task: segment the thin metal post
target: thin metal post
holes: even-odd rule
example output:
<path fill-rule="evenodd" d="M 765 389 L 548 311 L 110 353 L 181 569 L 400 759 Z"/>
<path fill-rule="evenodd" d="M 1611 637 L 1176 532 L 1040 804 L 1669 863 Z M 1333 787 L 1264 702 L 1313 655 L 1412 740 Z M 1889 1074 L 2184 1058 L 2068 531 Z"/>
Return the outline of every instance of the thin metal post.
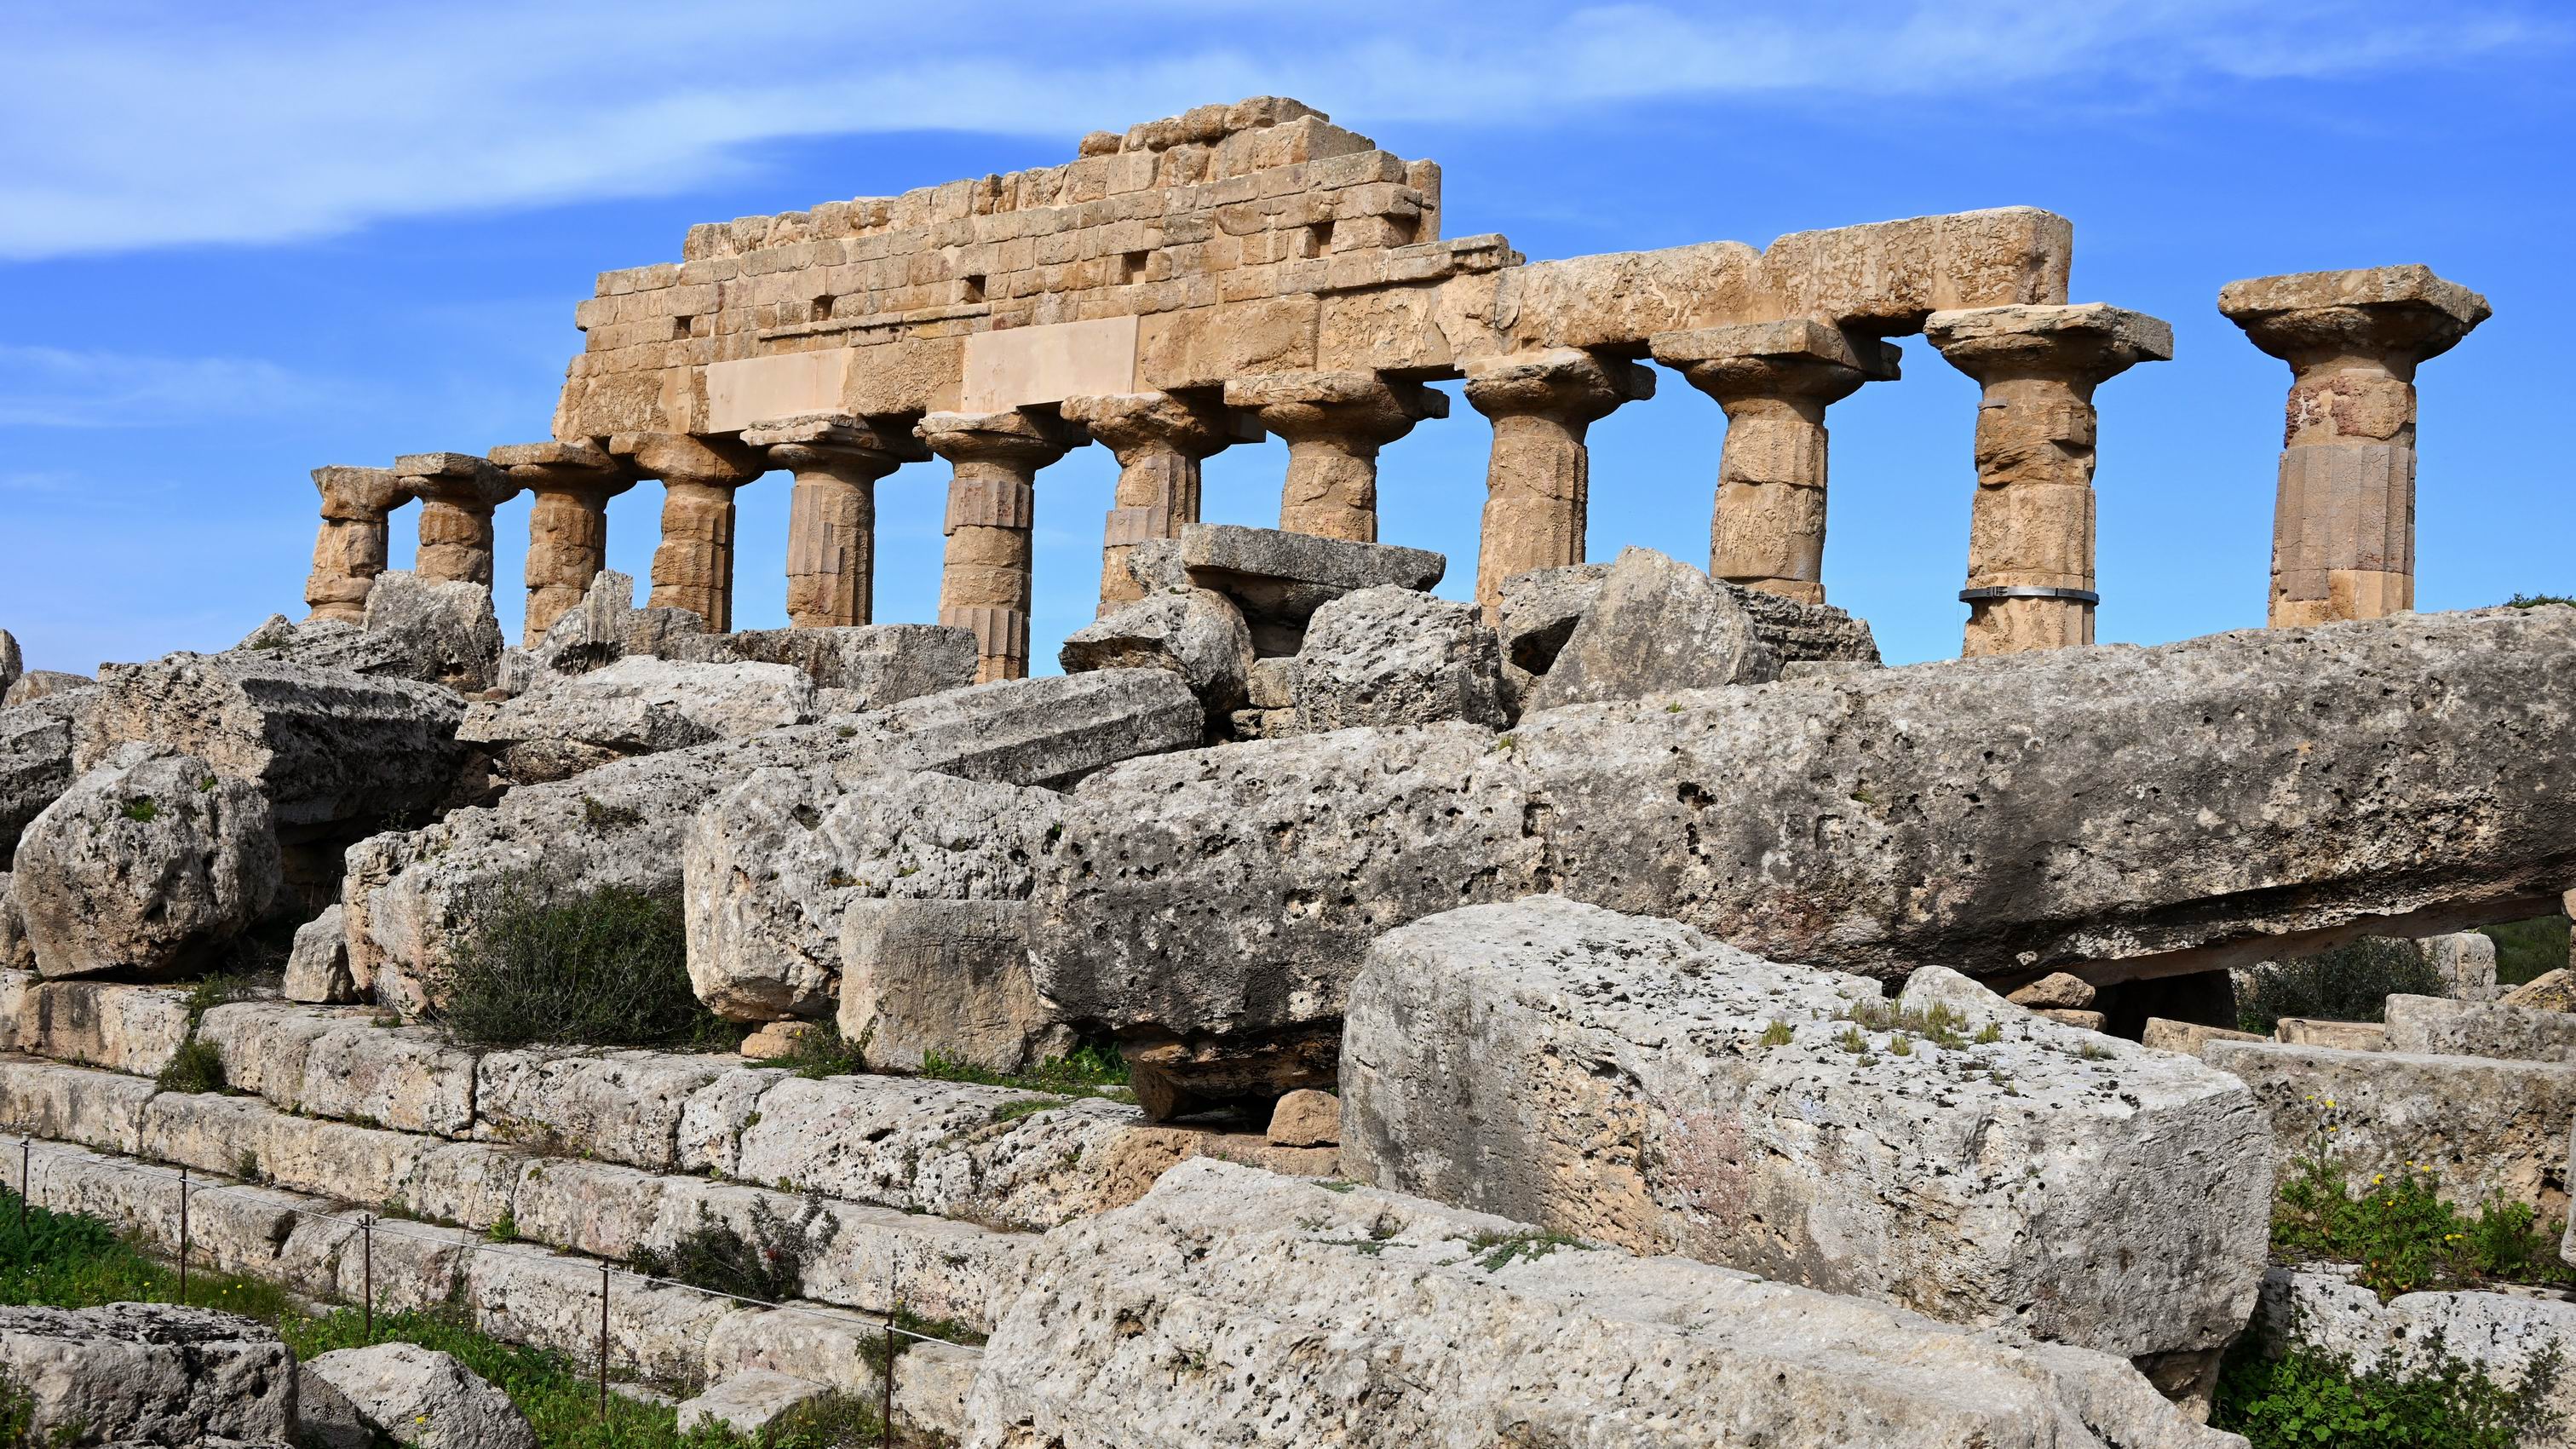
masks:
<path fill-rule="evenodd" d="M 362 1276 L 363 1320 L 365 1340 L 371 1345 L 373 1340 L 372 1231 L 375 1221 L 374 1214 L 361 1214 L 360 1221 L 362 1236 Z"/>
<path fill-rule="evenodd" d="M 598 1360 L 598 1389 L 600 1414 L 604 1417 L 607 1411 L 607 1400 L 610 1268 L 604 1261 L 600 1266 L 601 1282 L 600 1294 L 601 1302 Z"/>
<path fill-rule="evenodd" d="M 23 1243 L 27 1232 L 28 1205 L 31 1195 L 31 1137 L 22 1136 L 22 1160 L 21 1187 L 17 1214 L 19 1232 Z"/>
<path fill-rule="evenodd" d="M 178 1270 L 178 1302 L 184 1306 L 187 1301 L 187 1282 L 190 1241 L 189 1194 L 189 1169 L 182 1165 L 179 1179 L 180 1185 L 179 1214 L 180 1224 Z"/>
<path fill-rule="evenodd" d="M 890 1305 L 886 1315 L 884 1367 L 881 1386 L 881 1411 L 882 1449 L 893 1449 L 893 1395 L 897 1353 L 895 1324 L 903 1309 L 896 1271 L 890 1263 L 888 1271 Z"/>

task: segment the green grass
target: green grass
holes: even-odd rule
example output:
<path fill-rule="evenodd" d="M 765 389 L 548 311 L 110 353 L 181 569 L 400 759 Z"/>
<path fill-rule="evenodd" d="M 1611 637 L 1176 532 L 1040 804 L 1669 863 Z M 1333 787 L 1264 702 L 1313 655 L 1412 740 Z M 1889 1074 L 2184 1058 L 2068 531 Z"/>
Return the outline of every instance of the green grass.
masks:
<path fill-rule="evenodd" d="M 2558 1368 L 2546 1362 L 2523 1385 L 2510 1390 L 2452 1356 L 2436 1341 L 2429 1346 L 2433 1368 L 2407 1377 L 2384 1369 L 2356 1375 L 2344 1360 L 2264 1344 L 2250 1332 L 2228 1352 L 2214 1396 L 2211 1427 L 2243 1434 L 2254 1449 L 2515 1449 L 2519 1444 L 2555 1442 L 2556 1417 L 2541 1402 Z"/>
<path fill-rule="evenodd" d="M 1114 1044 L 1083 1045 L 1067 1056 L 1048 1059 L 1021 1073 L 999 1073 L 957 1062 L 934 1052 L 928 1054 L 918 1075 L 929 1078 L 1002 1087 L 1065 1096 L 1101 1096 L 1126 1101 L 1129 1078 L 1128 1066 Z"/>
<path fill-rule="evenodd" d="M 2571 922 L 2565 915 L 2553 915 L 2478 928 L 2496 944 L 2498 983 L 2505 985 L 2521 985 L 2547 972 L 2568 966 Z"/>
<path fill-rule="evenodd" d="M 676 893 L 653 894 L 615 885 L 583 890 L 543 871 L 506 875 L 467 894 L 452 959 L 427 971 L 428 994 L 437 1004 L 427 1015 L 457 1042 L 502 1048 L 531 1042 L 674 1048 L 729 1049 L 739 1044 L 742 1028 L 710 1013 L 697 999 L 687 973 L 684 915 Z"/>
<path fill-rule="evenodd" d="M 234 1312 L 273 1324 L 299 1359 L 372 1342 L 405 1341 L 450 1354 L 508 1395 L 533 1426 L 541 1449 L 873 1449 L 885 1440 L 873 1406 L 838 1395 L 752 1441 L 712 1427 L 682 1436 L 672 1409 L 610 1393 L 603 1409 L 596 1380 L 558 1354 L 494 1341 L 445 1313 L 378 1314 L 371 1338 L 363 1314 L 354 1307 L 307 1313 L 283 1289 L 255 1280 L 192 1270 L 187 1302 Z M 0 1303 L 84 1307 L 123 1301 L 177 1302 L 178 1274 L 94 1219 L 31 1207 L 20 1230 L 17 1195 L 0 1188 Z M 19 1442 L 8 1436 L 12 1400 L 0 1386 L 0 1446 Z M 921 1437 L 897 1434 L 896 1445 L 925 1449 Z"/>

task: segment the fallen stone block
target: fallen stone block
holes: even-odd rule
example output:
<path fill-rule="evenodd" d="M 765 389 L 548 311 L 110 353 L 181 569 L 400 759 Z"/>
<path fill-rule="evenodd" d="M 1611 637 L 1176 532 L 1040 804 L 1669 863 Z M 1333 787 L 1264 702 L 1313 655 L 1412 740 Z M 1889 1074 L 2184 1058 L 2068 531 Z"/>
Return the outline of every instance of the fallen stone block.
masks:
<path fill-rule="evenodd" d="M 1426 592 L 1439 583 L 1447 568 L 1444 555 L 1422 550 L 1237 525 L 1187 524 L 1174 541 L 1149 540 L 1129 550 L 1127 567 L 1149 594 L 1193 587 L 1210 589 L 1230 599 L 1242 611 L 1259 656 L 1296 654 L 1310 618 L 1324 603 L 1361 589 L 1386 585 Z"/>
<path fill-rule="evenodd" d="M 1157 668 L 1178 675 L 1207 710 L 1211 725 L 1224 720 L 1246 703 L 1254 657 L 1252 638 L 1239 610 L 1223 596 L 1201 588 L 1156 594 L 1119 608 L 1067 636 L 1058 657 L 1067 674 L 1114 668 Z"/>
<path fill-rule="evenodd" d="M 2453 999 L 2471 1002 L 2493 1002 L 2501 994 L 2496 975 L 2496 947 L 2493 939 L 2478 931 L 2467 931 L 2428 936 L 2415 942 L 2417 949 L 2447 984 L 2447 994 Z"/>
<path fill-rule="evenodd" d="M 30 706 L 42 701 L 74 693 L 97 683 L 92 677 L 63 671 L 29 670 L 9 687 L 4 697 L 0 697 L 0 707 L 19 708 Z"/>
<path fill-rule="evenodd" d="M 969 1400 L 965 1444 L 981 1449 L 1026 1442 L 1092 1449 L 1143 1443 L 1336 1444 L 1358 1449 L 1479 1449 L 1499 1443 L 1615 1443 L 1657 1449 L 1758 1443 L 1777 1447 L 1973 1443 L 1995 1449 L 2180 1449 L 2240 1442 L 2188 1421 L 2125 1362 L 2091 1351 L 1942 1326 L 1901 1310 L 1782 1284 L 1679 1258 L 1643 1259 L 1568 1243 L 1515 1223 L 1364 1188 L 1343 1193 L 1217 1163 L 1175 1169 L 1139 1204 L 1051 1233 L 1033 1264 L 1029 1286 L 993 1335 Z M 1401 1372 L 1354 1372 L 1354 1365 L 1400 1365 Z"/>
<path fill-rule="evenodd" d="M 682 859 L 690 976 L 699 998 L 720 1014 L 743 1020 L 830 1016 L 843 993 L 845 917 L 861 900 L 1020 900 L 1028 896 L 1036 862 L 1063 816 L 1063 797 L 1050 791 L 923 772 L 860 774 L 817 768 L 760 770 L 704 805 L 683 838 Z"/>
<path fill-rule="evenodd" d="M 1352 591 L 1315 610 L 1297 656 L 1294 692 L 1298 729 L 1311 733 L 1365 726 L 1396 726 L 1458 720 L 1491 728 L 1501 728 L 1506 718 L 1497 636 L 1476 606 L 1391 586 Z"/>
<path fill-rule="evenodd" d="M 1674 1252 L 1829 1291 L 1882 1299 L 1945 1321 L 2003 1328 L 2134 1358 L 2216 1353 L 2232 1340 L 2251 1308 L 2263 1267 L 2271 1196 L 2268 1126 L 2243 1084 L 2197 1063 L 2046 1022 L 1941 967 L 1920 970 L 1892 1004 L 1866 978 L 1759 960 L 1680 925 L 1544 897 L 1435 915 L 1380 937 L 1350 993 L 1342 1064 L 1344 1168 L 1359 1180 L 1644 1253 Z"/>
<path fill-rule="evenodd" d="M 1270 1142 L 1287 1147 L 1337 1146 L 1340 1141 L 1341 1104 L 1339 1098 L 1333 1094 L 1312 1089 L 1300 1089 L 1284 1094 L 1276 1105 L 1265 1135 Z"/>
<path fill-rule="evenodd" d="M 2264 1035 L 2163 1018 L 2148 1018 L 2144 1028 L 2141 1044 L 2150 1049 L 2170 1051 L 2197 1057 L 2206 1043 L 2213 1041 L 2269 1041 Z"/>
<path fill-rule="evenodd" d="M 2524 1440 L 2533 1447 L 2562 1442 L 2559 1434 L 2576 1421 L 2576 1387 L 2562 1367 L 2576 1351 L 2576 1304 L 2554 1296 L 2496 1292 L 2423 1292 L 2404 1294 L 2386 1302 L 2331 1266 L 2275 1268 L 2267 1274 L 2252 1330 L 2267 1353 L 2276 1355 L 2292 1348 L 2345 1361 L 2355 1375 L 2384 1372 L 2411 1379 L 2441 1372 L 2446 1357 L 2481 1373 L 2503 1390 L 2517 1391 L 2546 1375 L 2536 1406 L 2547 1421 L 2544 1438 Z"/>
<path fill-rule="evenodd" d="M 681 1403 L 676 1410 L 676 1428 L 684 1436 L 706 1424 L 746 1436 L 755 1435 L 781 1416 L 831 1392 L 825 1385 L 790 1375 L 763 1370 L 746 1370 L 710 1384 L 705 1391 Z"/>
<path fill-rule="evenodd" d="M 1455 722 L 1403 730 L 1353 730 L 1195 751 L 1125 764 L 1079 787 L 1034 893 L 1032 956 L 1037 990 L 1069 1025 L 1118 1034 L 1141 1101 L 1157 1118 L 1179 1114 L 1196 1101 L 1250 1096 L 1266 1102 L 1295 1087 L 1331 1084 L 1338 1060 L 1340 1003 L 1370 939 L 1404 922 L 1462 904 L 1525 896 L 1540 872 L 1543 814 L 1530 798 L 1516 754 L 1483 728 Z"/>
<path fill-rule="evenodd" d="M 2576 1118 L 2576 1065 L 2219 1040 L 2203 1046 L 2202 1060 L 2241 1079 L 2251 1088 L 2270 1118 L 2275 1176 L 2287 1180 L 2300 1160 L 2326 1147 L 2348 1175 L 2360 1180 L 2426 1163 L 2437 1170 L 2441 1198 L 2474 1209 L 2492 1195 L 2533 1205 L 2543 1222 L 2563 1221 L 2569 1209 L 2567 1131 Z"/>
<path fill-rule="evenodd" d="M 2576 976 L 2566 968 L 2558 968 L 2544 973 L 2528 982 L 2513 988 L 2498 998 L 2501 1004 L 2538 1010 L 2561 1011 L 2576 1011 Z"/>
<path fill-rule="evenodd" d="M 628 657 L 590 672 L 551 681 L 505 702 L 470 706 L 458 730 L 459 740 L 491 749 L 503 774 L 520 785 L 563 780 L 618 758 L 684 748 L 718 739 L 736 739 L 815 720 L 819 713 L 814 685 L 804 673 L 783 664 L 677 663 L 650 657 Z"/>
<path fill-rule="evenodd" d="M 297 929 L 289 955 L 281 991 L 286 1000 L 316 1004 L 350 1004 L 361 1000 L 349 968 L 344 908 L 336 903 Z"/>
<path fill-rule="evenodd" d="M 23 829 L 70 786 L 77 775 L 73 767 L 73 720 L 85 701 L 94 696 L 94 689 L 81 689 L 52 695 L 39 702 L 0 709 L 0 866 L 9 865 Z"/>
<path fill-rule="evenodd" d="M 881 709 L 911 698 L 967 687 L 975 681 L 976 645 L 971 630 L 934 624 L 889 624 L 850 627 L 802 628 L 672 636 L 658 647 L 663 658 L 705 663 L 743 662 L 790 665 L 805 673 L 824 695 L 828 712 L 854 712 Z"/>
<path fill-rule="evenodd" d="M 544 677 L 578 675 L 627 657 L 678 655 L 681 640 L 706 633 L 704 620 L 692 611 L 667 607 L 639 609 L 634 607 L 635 580 L 624 573 L 604 570 L 595 575 L 579 604 L 559 617 L 536 646 L 517 659 L 524 678 L 505 666 L 502 686 L 514 694 L 536 686 Z"/>
<path fill-rule="evenodd" d="M 919 1071 L 932 1056 L 988 1071 L 1015 1071 L 1073 1050 L 1078 1040 L 1037 994 L 1029 967 L 1027 903 L 1015 900 L 859 899 L 848 904 L 841 941 L 838 1030 L 875 1069 Z"/>
<path fill-rule="evenodd" d="M 1650 549 L 1624 548 L 1546 673 L 1529 689 L 1523 709 L 1533 713 L 1573 704 L 1636 699 L 1677 691 L 1766 682 L 1778 679 L 1782 660 L 1758 637 L 1751 612 L 1730 592 L 1705 573 Z"/>
<path fill-rule="evenodd" d="M 504 645 L 488 587 L 465 580 L 427 582 L 411 571 L 388 571 L 375 576 L 368 590 L 363 623 L 331 619 L 311 619 L 298 623 L 276 615 L 221 657 L 258 656 L 277 663 L 438 684 L 466 693 L 490 689 L 497 680 Z"/>
<path fill-rule="evenodd" d="M 540 1049 L 490 1052 L 480 1058 L 476 1077 L 474 1134 L 477 1140 L 513 1142 L 552 1155 L 586 1155 L 661 1172 L 676 1168 L 679 1125 L 689 1096 L 742 1061 L 728 1054 L 685 1055 L 640 1051 L 576 1054 Z"/>
<path fill-rule="evenodd" d="M 2284 1017 L 2276 1023 L 2273 1035 L 2276 1040 L 2293 1045 L 2330 1047 L 2358 1051 L 2375 1051 L 2389 1049 L 2387 1027 L 2379 1023 Z"/>
<path fill-rule="evenodd" d="M 981 1349 L 935 1341 L 914 1341 L 894 1360 L 893 1407 L 896 1421 L 959 1441 L 967 1430 L 967 1403 L 986 1357 Z"/>
<path fill-rule="evenodd" d="M 99 692 L 77 716 L 73 760 L 83 770 L 94 767 L 119 745 L 143 740 L 203 759 L 218 775 L 257 784 L 269 800 L 279 832 L 291 836 L 431 809 L 455 791 L 467 754 L 454 737 L 465 706 L 455 693 L 439 686 L 241 657 L 205 658 L 181 655 L 161 663 L 105 666 Z"/>
<path fill-rule="evenodd" d="M 1526 572 L 1504 580 L 1499 589 L 1496 624 L 1504 665 L 1532 677 L 1546 673 L 1597 596 L 1609 572 L 1609 564 L 1581 564 Z"/>
<path fill-rule="evenodd" d="M 2386 998 L 2386 1048 L 2399 1052 L 2512 1059 L 2576 1064 L 2576 1015 L 2500 1004 L 2398 994 Z"/>
<path fill-rule="evenodd" d="M 1107 669 L 1082 674 L 1001 681 L 904 702 L 877 715 L 883 730 L 880 761 L 886 768 L 936 771 L 965 778 L 1063 790 L 1117 761 L 1199 746 L 1204 736 L 1199 704 L 1179 677 L 1161 669 Z"/>
<path fill-rule="evenodd" d="M 705 1342 L 703 1374 L 714 1380 L 746 1372 L 779 1373 L 812 1381 L 846 1395 L 876 1400 L 885 1386 L 877 1358 L 887 1341 L 882 1321 L 835 1309 L 795 1302 L 768 1309 L 747 1308 L 716 1322 Z"/>
<path fill-rule="evenodd" d="M 370 1449 L 382 1439 L 434 1449 L 536 1449 L 536 1435 L 509 1398 L 450 1356 L 406 1341 L 324 1352 L 303 1364 L 299 1381 L 302 1435 L 321 1449 Z"/>
<path fill-rule="evenodd" d="M 197 965 L 211 949 L 245 930 L 265 911 L 280 887 L 281 859 L 267 801 L 251 783 L 219 775 L 198 757 L 158 745 L 122 745 L 85 773 L 26 828 L 18 847 L 10 893 L 39 972 L 51 979 L 112 973 L 167 974 Z"/>
<path fill-rule="evenodd" d="M 295 1359 L 273 1329 L 255 1320 L 208 1309 L 149 1303 L 114 1303 L 78 1310 L 25 1306 L 0 1307 L 0 1372 L 29 1398 L 27 1431 L 54 1442 L 196 1444 L 214 1438 L 281 1446 L 295 1437 L 297 1399 Z"/>

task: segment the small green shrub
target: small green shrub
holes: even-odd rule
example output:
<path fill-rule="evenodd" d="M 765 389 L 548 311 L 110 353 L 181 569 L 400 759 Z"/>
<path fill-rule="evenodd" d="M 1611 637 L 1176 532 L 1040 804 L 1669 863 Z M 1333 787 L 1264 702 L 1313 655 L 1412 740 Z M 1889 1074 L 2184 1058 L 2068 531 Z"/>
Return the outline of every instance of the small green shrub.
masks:
<path fill-rule="evenodd" d="M 2522 921 L 2499 924 L 2478 928 L 2495 943 L 2497 981 L 2504 985 L 2520 985 L 2569 964 L 2571 920 L 2566 915 L 2554 914 Z"/>
<path fill-rule="evenodd" d="M 140 823 L 148 823 L 158 818 L 159 810 L 156 802 L 149 797 L 134 797 L 123 802 L 121 813 L 128 820 Z"/>
<path fill-rule="evenodd" d="M 581 890 L 546 872 L 508 874 L 466 894 L 451 960 L 424 973 L 432 1006 L 426 1016 L 459 1043 L 502 1047 L 537 1042 L 614 1046 L 723 1048 L 738 1044 L 741 1030 L 713 1015 L 697 1000 L 687 973 L 684 915 L 676 894 L 649 894 L 619 885 Z"/>
<path fill-rule="evenodd" d="M 513 1214 L 504 1210 L 486 1229 L 484 1236 L 486 1241 L 498 1244 L 512 1243 L 518 1240 L 519 1235 Z"/>
<path fill-rule="evenodd" d="M 1793 1038 L 1793 1029 L 1785 1022 L 1774 1021 L 1768 1024 L 1758 1043 L 1766 1049 L 1789 1045 Z"/>
<path fill-rule="evenodd" d="M 2240 1029 L 2261 1034 L 2271 1033 L 2283 1017 L 2359 1022 L 2383 1021 L 2386 998 L 2392 994 L 2445 995 L 2447 984 L 2411 941 L 2385 938 L 2363 938 L 2300 958 L 2264 965 L 2251 973 L 2250 986 L 2239 991 L 2238 1009 Z"/>
<path fill-rule="evenodd" d="M 861 1051 L 842 1037 L 835 1022 L 825 1021 L 799 1036 L 787 1055 L 769 1060 L 768 1065 L 787 1068 L 803 1078 L 814 1079 L 861 1073 L 866 1069 Z"/>
<path fill-rule="evenodd" d="M 179 1093 L 209 1093 L 223 1091 L 228 1083 L 220 1050 L 213 1042 L 190 1036 L 155 1077 L 160 1090 Z"/>
<path fill-rule="evenodd" d="M 2437 1174 L 2428 1167 L 2372 1175 L 2367 1182 L 2353 1182 L 2345 1167 L 2322 1146 L 2297 1160 L 2277 1193 L 2271 1240 L 2276 1254 L 2293 1259 L 2323 1259 L 2359 1265 L 2358 1281 L 2385 1299 L 2430 1287 L 2501 1282 L 2576 1286 L 2576 1272 L 2558 1259 L 2555 1240 L 2535 1231 L 2536 1212 L 2529 1204 L 2492 1198 L 2473 1214 L 2439 1198 Z"/>
<path fill-rule="evenodd" d="M 1128 1067 L 1114 1042 L 1079 1045 L 1070 1055 L 1048 1059 L 1021 1073 L 999 1073 L 951 1060 L 934 1051 L 927 1054 L 918 1076 L 1055 1094 L 1061 1096 L 1118 1095 L 1113 1089 L 1125 1088 L 1130 1080 Z"/>
<path fill-rule="evenodd" d="M 2576 597 L 2544 594 L 2527 594 L 2517 593 L 2508 600 L 2508 607 L 2523 609 L 2545 606 L 2576 606 Z"/>
<path fill-rule="evenodd" d="M 782 1217 L 763 1200 L 752 1201 L 749 1234 L 708 1219 L 702 1206 L 699 1225 L 681 1236 L 670 1252 L 639 1248 L 628 1264 L 638 1274 L 770 1303 L 798 1297 L 810 1256 L 829 1245 L 834 1220 L 809 1214 L 808 1222 L 824 1224 L 820 1233 Z"/>
<path fill-rule="evenodd" d="M 2543 1402 L 2557 1369 L 2545 1362 L 2518 1387 L 2509 1389 L 2449 1354 L 2437 1340 L 2426 1348 L 2433 1361 L 2430 1370 L 2405 1376 L 2386 1368 L 2356 1374 L 2346 1360 L 2263 1342 L 2261 1335 L 2248 1333 L 2228 1352 L 2214 1396 L 2210 1426 L 2244 1435 L 2254 1449 L 2511 1449 L 2521 1444 L 2551 1442 L 2557 1418 Z"/>

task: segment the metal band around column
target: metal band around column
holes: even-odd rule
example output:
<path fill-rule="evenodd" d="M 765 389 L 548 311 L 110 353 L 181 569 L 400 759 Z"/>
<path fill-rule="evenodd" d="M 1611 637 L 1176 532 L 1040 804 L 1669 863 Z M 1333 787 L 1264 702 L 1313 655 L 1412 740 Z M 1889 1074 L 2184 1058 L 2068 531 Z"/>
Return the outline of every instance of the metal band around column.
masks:
<path fill-rule="evenodd" d="M 2100 598 L 2097 592 L 2066 587 L 2023 585 L 2019 586 L 1995 586 L 1964 589 L 1957 595 L 1961 603 L 2018 598 L 2064 599 L 2086 604 L 2098 605 Z"/>

